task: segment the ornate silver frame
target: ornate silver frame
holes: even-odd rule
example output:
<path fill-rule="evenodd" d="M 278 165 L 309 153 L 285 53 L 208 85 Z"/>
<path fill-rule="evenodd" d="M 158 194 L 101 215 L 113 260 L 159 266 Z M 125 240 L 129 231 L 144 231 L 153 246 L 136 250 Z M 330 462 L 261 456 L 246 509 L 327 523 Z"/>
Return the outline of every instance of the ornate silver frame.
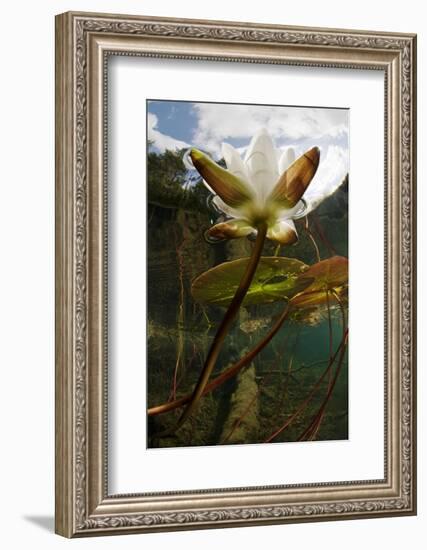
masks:
<path fill-rule="evenodd" d="M 416 36 L 409 34 L 288 27 L 217 21 L 201 21 L 67 12 L 56 17 L 56 431 L 56 532 L 67 537 L 309 521 L 416 514 L 416 462 L 415 385 L 416 333 L 415 190 Z M 105 297 L 104 272 L 106 256 L 105 245 L 105 71 L 107 55 L 133 55 L 253 63 L 296 64 L 302 66 L 362 68 L 385 71 L 386 255 L 386 378 L 385 477 L 380 480 L 288 486 L 123 495 L 108 495 L 106 479 L 106 400 Z"/>

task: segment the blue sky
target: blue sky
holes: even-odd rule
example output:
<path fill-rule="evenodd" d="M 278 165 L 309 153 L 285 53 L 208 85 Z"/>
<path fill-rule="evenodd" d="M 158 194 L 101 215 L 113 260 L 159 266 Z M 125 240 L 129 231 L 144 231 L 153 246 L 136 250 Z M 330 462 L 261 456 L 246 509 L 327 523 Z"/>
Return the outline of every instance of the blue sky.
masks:
<path fill-rule="evenodd" d="M 262 128 L 267 130 L 272 138 L 278 155 L 288 147 L 293 147 L 297 157 L 313 146 L 318 146 L 321 151 L 321 161 L 315 178 L 304 196 L 318 203 L 318 198 L 326 196 L 337 188 L 349 170 L 349 111 L 345 109 L 337 109 L 317 107 L 255 105 L 159 100 L 148 100 L 147 105 L 147 130 L 148 138 L 153 141 L 153 149 L 159 151 L 196 147 L 210 153 L 214 159 L 222 158 L 221 147 L 224 141 L 237 148 L 243 157 L 253 135 Z"/>
<path fill-rule="evenodd" d="M 158 120 L 157 128 L 162 133 L 190 143 L 194 130 L 197 125 L 197 117 L 193 107 L 193 103 L 189 102 L 159 101 L 150 101 L 148 104 L 148 111 L 156 115 Z"/>

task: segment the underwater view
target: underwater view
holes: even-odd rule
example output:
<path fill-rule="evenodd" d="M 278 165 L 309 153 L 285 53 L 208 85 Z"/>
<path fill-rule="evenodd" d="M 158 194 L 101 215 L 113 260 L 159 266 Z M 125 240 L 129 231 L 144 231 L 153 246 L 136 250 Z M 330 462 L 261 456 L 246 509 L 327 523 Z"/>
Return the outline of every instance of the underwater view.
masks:
<path fill-rule="evenodd" d="M 348 110 L 338 109 L 151 100 L 147 102 L 147 442 L 148 448 L 339 440 L 348 439 L 348 155 Z"/>

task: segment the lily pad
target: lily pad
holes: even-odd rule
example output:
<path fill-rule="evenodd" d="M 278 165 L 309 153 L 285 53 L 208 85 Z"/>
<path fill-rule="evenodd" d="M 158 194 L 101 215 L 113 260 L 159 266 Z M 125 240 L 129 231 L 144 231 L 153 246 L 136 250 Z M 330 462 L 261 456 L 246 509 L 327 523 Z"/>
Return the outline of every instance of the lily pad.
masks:
<path fill-rule="evenodd" d="M 292 306 L 295 308 L 307 308 L 312 309 L 319 306 L 327 306 L 328 299 L 326 290 L 318 290 L 320 291 L 303 292 L 294 297 L 291 301 Z M 347 304 L 348 288 L 346 285 L 341 287 L 335 287 L 333 290 L 339 297 L 342 303 Z M 337 305 L 336 299 L 329 293 L 329 302 L 331 307 Z"/>
<path fill-rule="evenodd" d="M 269 303 L 289 299 L 306 288 L 313 282 L 313 278 L 301 278 L 301 274 L 307 270 L 308 266 L 302 262 L 293 258 L 277 257 L 261 257 L 254 277 L 243 303 L 244 306 Z M 237 289 L 250 258 L 244 258 L 223 263 L 203 273 L 192 282 L 192 296 L 198 302 L 206 304 L 212 304 L 225 307 L 229 305 Z"/>
<path fill-rule="evenodd" d="M 339 297 L 345 300 L 347 296 L 348 276 L 348 259 L 340 256 L 334 256 L 334 257 L 321 261 L 309 267 L 304 273 L 300 275 L 300 280 L 304 281 L 311 279 L 311 284 L 302 292 L 292 298 L 291 302 L 294 307 L 312 307 L 327 304 L 328 299 L 327 292 L 333 290 L 337 293 Z M 329 297 L 332 303 L 334 298 Z"/>

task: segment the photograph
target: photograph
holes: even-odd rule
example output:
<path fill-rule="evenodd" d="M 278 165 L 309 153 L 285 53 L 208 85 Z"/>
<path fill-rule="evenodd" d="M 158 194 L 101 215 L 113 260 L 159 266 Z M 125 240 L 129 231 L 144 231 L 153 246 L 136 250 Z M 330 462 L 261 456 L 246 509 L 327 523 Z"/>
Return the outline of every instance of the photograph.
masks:
<path fill-rule="evenodd" d="M 348 264 L 349 158 L 350 110 L 344 108 L 280 105 L 241 104 L 148 99 L 146 105 L 147 151 L 147 332 L 147 444 L 148 448 L 347 440 L 349 419 L 348 394 L 349 285 Z"/>
<path fill-rule="evenodd" d="M 258 526 L 306 523 L 411 516 L 417 514 L 416 274 L 416 130 L 417 34 L 413 32 L 386 23 L 381 10 L 370 31 L 351 17 L 342 23 L 313 3 L 309 13 L 323 14 L 317 25 L 278 18 L 246 20 L 235 10 L 234 20 L 198 19 L 181 5 L 160 15 L 70 11 L 55 16 L 55 533 L 68 538 Z"/>

